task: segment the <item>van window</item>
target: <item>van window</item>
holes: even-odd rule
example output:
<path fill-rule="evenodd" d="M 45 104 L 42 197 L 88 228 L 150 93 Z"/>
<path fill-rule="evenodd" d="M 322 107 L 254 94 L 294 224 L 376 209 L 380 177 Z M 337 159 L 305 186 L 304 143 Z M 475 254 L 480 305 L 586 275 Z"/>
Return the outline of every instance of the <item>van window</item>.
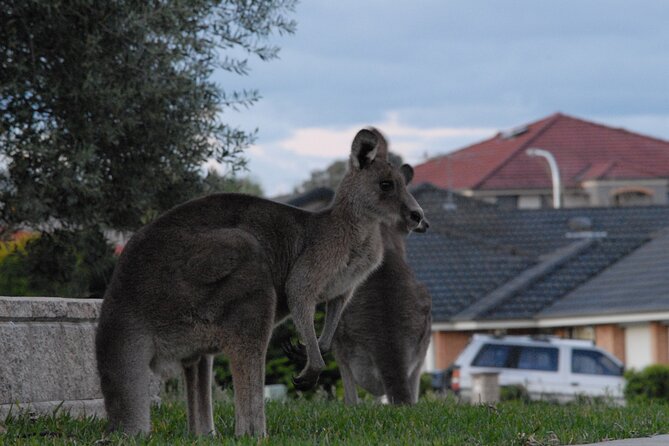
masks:
<path fill-rule="evenodd" d="M 558 371 L 558 349 L 550 347 L 528 347 L 520 347 L 517 366 L 519 369 L 523 369 L 545 371 Z"/>
<path fill-rule="evenodd" d="M 574 349 L 572 352 L 572 372 L 580 374 L 593 374 L 598 375 L 621 376 L 623 372 L 622 368 L 605 355 L 600 352 L 593 350 Z"/>
<path fill-rule="evenodd" d="M 473 366 L 484 367 L 510 367 L 512 346 L 499 344 L 484 344 L 472 363 Z"/>

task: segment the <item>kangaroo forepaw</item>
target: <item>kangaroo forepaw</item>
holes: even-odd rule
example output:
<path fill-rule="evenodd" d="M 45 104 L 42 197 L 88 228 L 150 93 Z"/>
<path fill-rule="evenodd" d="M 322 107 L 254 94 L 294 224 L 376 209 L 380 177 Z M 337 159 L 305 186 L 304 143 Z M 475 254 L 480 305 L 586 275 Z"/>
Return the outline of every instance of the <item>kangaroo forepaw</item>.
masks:
<path fill-rule="evenodd" d="M 284 352 L 289 359 L 293 362 L 300 364 L 305 364 L 307 360 L 306 347 L 300 343 L 296 344 L 289 340 L 282 343 L 281 346 Z"/>
<path fill-rule="evenodd" d="M 320 372 L 312 371 L 303 372 L 291 379 L 296 390 L 304 391 L 312 389 L 316 386 L 319 378 Z"/>

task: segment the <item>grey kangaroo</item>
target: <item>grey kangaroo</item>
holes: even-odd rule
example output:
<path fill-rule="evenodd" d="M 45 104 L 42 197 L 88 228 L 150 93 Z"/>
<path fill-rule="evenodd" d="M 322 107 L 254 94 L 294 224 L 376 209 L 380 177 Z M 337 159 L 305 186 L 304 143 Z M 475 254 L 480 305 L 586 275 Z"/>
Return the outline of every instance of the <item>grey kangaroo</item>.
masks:
<path fill-rule="evenodd" d="M 431 326 L 431 299 L 426 288 L 416 280 L 405 260 L 405 236 L 408 228 L 400 223 L 393 226 L 382 225 L 385 253 L 382 265 L 356 290 L 341 318 L 333 342 L 333 352 L 340 371 L 344 387 L 345 404 L 357 404 L 358 398 L 356 384 L 377 397 L 386 396 L 391 404 L 412 404 L 417 403 L 421 371 L 430 340 Z"/>
<path fill-rule="evenodd" d="M 429 343 L 431 328 L 431 298 L 426 288 L 416 280 L 405 260 L 405 237 L 411 230 L 402 221 L 392 225 L 381 224 L 384 249 L 383 263 L 357 288 L 342 315 L 331 346 L 343 380 L 346 404 L 358 403 L 357 385 L 378 397 L 385 395 L 392 404 L 415 404 L 418 399 L 420 375 Z M 287 355 L 297 363 L 306 360 L 303 348 L 288 343 L 283 346 Z M 412 180 L 412 171 L 403 169 L 406 185 Z"/>
<path fill-rule="evenodd" d="M 173 208 L 137 232 L 126 245 L 104 297 L 96 338 L 96 356 L 110 429 L 132 434 L 150 432 L 150 403 L 148 387 L 151 370 L 165 376 L 182 370 L 186 381 L 189 431 L 195 434 L 215 434 L 211 400 L 212 355 L 222 352 L 229 358 L 233 381 L 236 435 L 266 435 L 263 393 L 265 355 L 273 326 L 290 315 L 306 348 L 307 363 L 294 380 L 298 387 L 314 386 L 324 365 L 319 346 L 329 346 L 342 311 L 353 290 L 381 263 L 383 251 L 380 223 L 401 224 L 412 230 L 424 227 L 423 211 L 406 189 L 402 173 L 387 162 L 387 143 L 376 129 L 363 129 L 354 137 L 349 160 L 349 170 L 337 190 L 332 207 L 320 212 L 310 212 L 259 198 L 237 194 L 218 194 L 196 199 Z M 326 301 L 326 321 L 320 340 L 314 330 L 315 307 Z"/>

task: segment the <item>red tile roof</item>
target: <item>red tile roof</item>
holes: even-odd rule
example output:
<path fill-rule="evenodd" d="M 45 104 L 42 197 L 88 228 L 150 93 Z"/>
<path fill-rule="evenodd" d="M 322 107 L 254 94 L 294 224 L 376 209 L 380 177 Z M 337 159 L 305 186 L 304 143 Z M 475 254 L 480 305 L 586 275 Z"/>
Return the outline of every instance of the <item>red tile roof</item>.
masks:
<path fill-rule="evenodd" d="M 415 167 L 414 183 L 428 182 L 440 187 L 458 189 L 490 190 L 503 189 L 543 189 L 551 187 L 551 180 L 545 159 L 527 156 L 525 150 L 531 147 L 550 151 L 556 159 L 564 187 L 578 187 L 585 180 L 669 178 L 669 141 L 654 138 L 557 113 L 517 129 L 514 136 L 499 133 L 491 138 L 443 156 L 435 158 Z"/>

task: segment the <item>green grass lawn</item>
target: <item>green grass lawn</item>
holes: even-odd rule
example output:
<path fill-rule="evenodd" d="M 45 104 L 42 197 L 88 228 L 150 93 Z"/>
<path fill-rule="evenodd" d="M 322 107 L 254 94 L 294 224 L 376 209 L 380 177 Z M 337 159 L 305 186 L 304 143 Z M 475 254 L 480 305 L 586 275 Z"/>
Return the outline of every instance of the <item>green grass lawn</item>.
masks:
<path fill-rule="evenodd" d="M 378 405 L 370 402 L 352 408 L 335 401 L 315 401 L 293 400 L 286 403 L 268 403 L 267 412 L 269 437 L 260 441 L 248 438 L 237 440 L 233 437 L 234 422 L 233 407 L 229 402 L 216 404 L 215 421 L 220 436 L 214 440 L 191 437 L 187 434 L 185 408 L 182 403 L 169 403 L 155 408 L 152 417 L 154 433 L 148 438 L 128 439 L 116 434 L 104 436 L 104 421 L 93 419 L 73 419 L 65 414 L 47 417 L 33 417 L 26 415 L 11 418 L 0 422 L 0 445 L 80 444 L 139 444 L 143 445 L 210 444 L 287 445 L 342 444 L 378 445 L 383 444 L 413 445 L 422 444 L 455 445 L 520 445 L 529 446 L 588 443 L 608 439 L 649 436 L 660 433 L 669 433 L 669 405 L 656 403 L 634 404 L 622 407 L 586 403 L 565 405 L 538 403 L 505 402 L 494 406 L 469 406 L 449 400 L 424 400 L 414 407 L 395 407 Z"/>

